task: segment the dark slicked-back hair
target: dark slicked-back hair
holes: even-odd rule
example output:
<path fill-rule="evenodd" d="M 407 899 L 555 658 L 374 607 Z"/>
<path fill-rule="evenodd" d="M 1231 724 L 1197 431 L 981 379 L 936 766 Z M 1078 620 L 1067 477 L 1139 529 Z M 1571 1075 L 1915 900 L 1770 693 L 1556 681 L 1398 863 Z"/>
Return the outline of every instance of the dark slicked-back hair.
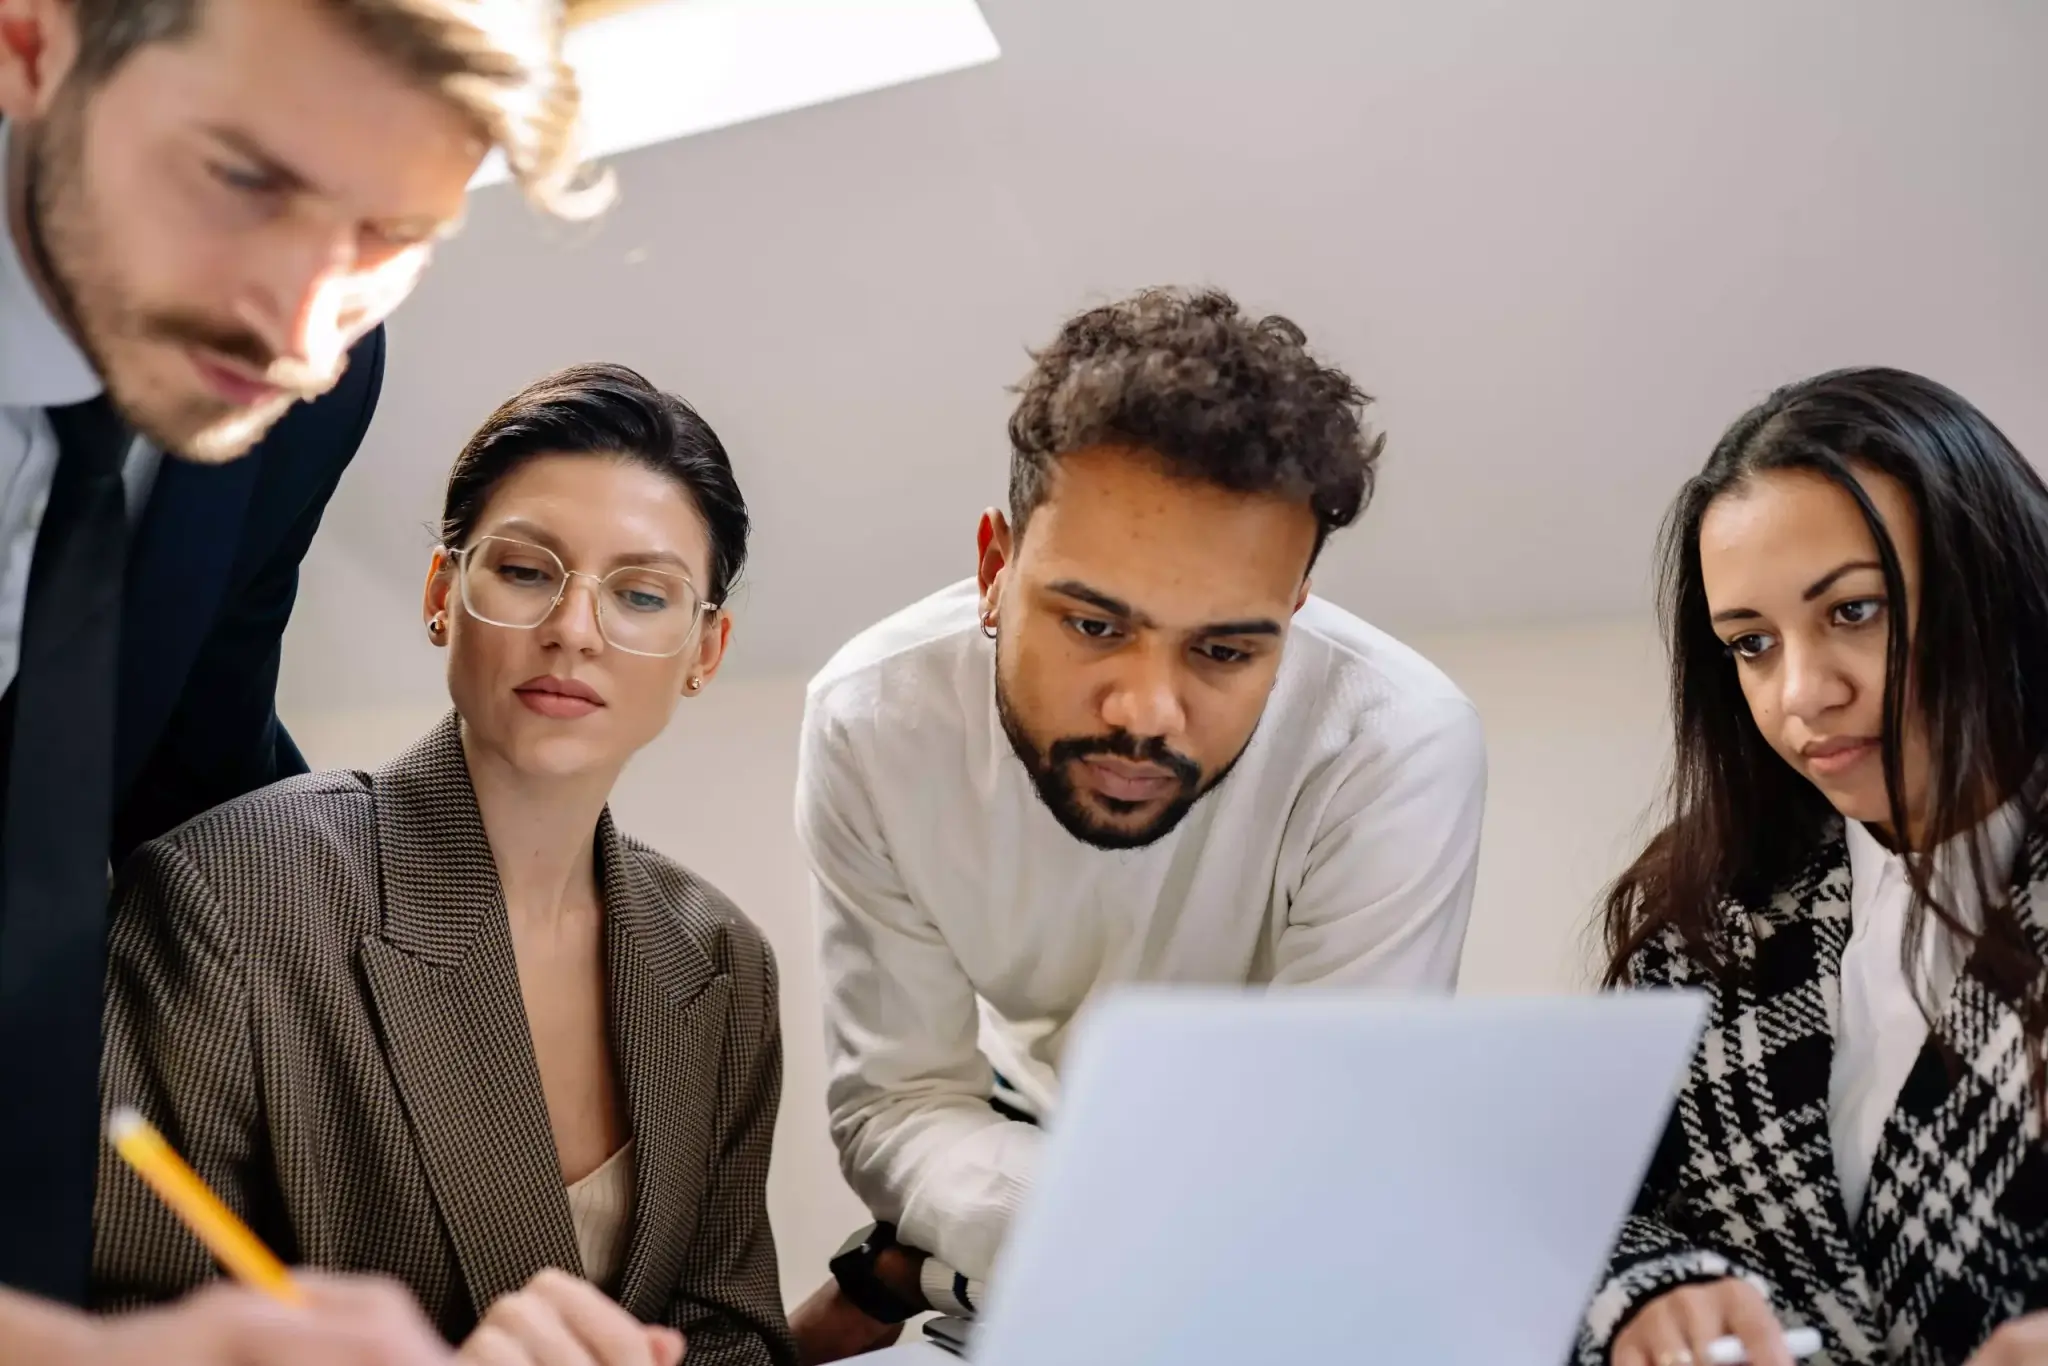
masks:
<path fill-rule="evenodd" d="M 589 363 L 564 368 L 533 383 L 500 405 L 464 446 L 451 471 L 439 531 L 443 545 L 455 550 L 467 546 L 494 492 L 514 472 L 532 459 L 552 455 L 592 455 L 632 461 L 668 478 L 692 498 L 709 531 L 711 583 L 697 586 L 708 603 L 726 603 L 744 569 L 751 521 L 729 457 L 716 433 L 684 399 L 659 389 L 634 370 L 615 364 Z"/>

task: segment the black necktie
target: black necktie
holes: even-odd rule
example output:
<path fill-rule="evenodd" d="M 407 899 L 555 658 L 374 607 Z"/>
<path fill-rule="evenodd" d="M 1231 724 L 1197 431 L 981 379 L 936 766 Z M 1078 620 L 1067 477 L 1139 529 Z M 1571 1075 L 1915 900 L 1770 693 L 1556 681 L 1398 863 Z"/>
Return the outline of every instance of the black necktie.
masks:
<path fill-rule="evenodd" d="M 60 458 L 35 544 L 14 683 L 0 844 L 0 1113 L 0 1282 L 79 1304 L 84 1298 L 91 1246 L 91 1213 L 98 1148 L 98 1086 L 115 748 L 116 678 L 127 530 L 122 468 L 132 434 L 104 397 L 46 412 L 59 441 Z"/>

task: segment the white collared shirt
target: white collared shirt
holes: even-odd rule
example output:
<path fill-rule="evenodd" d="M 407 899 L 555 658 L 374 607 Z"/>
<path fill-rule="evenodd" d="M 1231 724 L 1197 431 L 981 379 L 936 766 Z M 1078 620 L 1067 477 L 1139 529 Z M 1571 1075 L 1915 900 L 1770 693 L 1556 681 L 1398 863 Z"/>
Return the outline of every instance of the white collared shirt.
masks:
<path fill-rule="evenodd" d="M 59 460 L 57 442 L 44 409 L 90 400 L 104 387 L 94 367 L 49 310 L 30 279 L 16 244 L 10 214 L 0 211 L 0 692 L 10 686 L 17 671 L 29 578 L 38 533 Z M 138 519 L 151 490 L 161 455 L 151 443 L 139 439 L 132 444 L 124 470 L 131 524 Z M 0 169 L 7 165 L 10 144 L 8 124 L 0 120 Z"/>
<path fill-rule="evenodd" d="M 1858 1222 L 1882 1135 L 1906 1079 L 1927 1041 L 1930 1027 L 1902 960 L 1912 888 L 1902 859 L 1859 822 L 1850 821 L 1845 829 L 1851 880 L 1851 935 L 1842 957 L 1839 1018 L 1830 1080 L 1829 1119 L 1837 1169 L 1850 1220 Z M 1969 925 L 1981 924 L 1982 908 L 1976 880 L 1968 875 L 1968 837 L 1958 835 L 1935 852 L 1933 889 L 1947 907 Z M 1936 1016 L 1945 1008 L 1963 966 L 1944 926 L 1929 914 L 1914 955 L 1918 971 Z M 2004 889 L 2024 829 L 2018 803 L 2008 803 L 1981 826 L 1989 888 Z"/>

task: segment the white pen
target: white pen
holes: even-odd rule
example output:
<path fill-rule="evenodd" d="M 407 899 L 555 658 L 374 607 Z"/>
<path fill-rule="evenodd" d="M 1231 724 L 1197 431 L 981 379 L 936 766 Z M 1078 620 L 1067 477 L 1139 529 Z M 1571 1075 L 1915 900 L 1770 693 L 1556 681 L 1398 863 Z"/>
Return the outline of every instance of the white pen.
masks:
<path fill-rule="evenodd" d="M 1740 1338 L 1727 1336 L 1709 1343 L 1704 1366 L 1743 1366 L 1751 1360 Z M 1802 1360 L 1818 1353 L 1822 1345 L 1818 1330 L 1802 1327 L 1785 1330 L 1785 1346 L 1793 1360 Z"/>

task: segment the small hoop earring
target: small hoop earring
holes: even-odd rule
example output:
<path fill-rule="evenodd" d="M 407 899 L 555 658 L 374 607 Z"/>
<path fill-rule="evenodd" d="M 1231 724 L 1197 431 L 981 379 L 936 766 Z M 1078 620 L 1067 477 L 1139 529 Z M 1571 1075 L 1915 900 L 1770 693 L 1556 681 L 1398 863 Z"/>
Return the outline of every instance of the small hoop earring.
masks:
<path fill-rule="evenodd" d="M 995 613 L 987 612 L 980 617 L 980 624 L 982 632 L 988 639 L 995 640 L 998 635 Z"/>
<path fill-rule="evenodd" d="M 445 629 L 445 625 L 441 618 L 437 617 L 429 621 L 428 628 L 431 636 L 439 637 Z"/>

